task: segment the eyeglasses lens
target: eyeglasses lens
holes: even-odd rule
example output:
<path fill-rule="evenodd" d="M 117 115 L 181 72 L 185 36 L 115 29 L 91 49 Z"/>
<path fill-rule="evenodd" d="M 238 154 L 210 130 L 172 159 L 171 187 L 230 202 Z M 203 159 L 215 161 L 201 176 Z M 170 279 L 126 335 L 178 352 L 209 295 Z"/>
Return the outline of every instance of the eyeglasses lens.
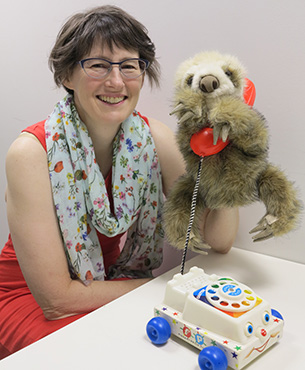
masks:
<path fill-rule="evenodd" d="M 83 67 L 87 75 L 94 78 L 101 78 L 106 76 L 112 69 L 112 64 L 106 60 L 98 59 L 90 59 L 83 62 Z M 147 67 L 145 61 L 138 59 L 129 59 L 119 63 L 112 63 L 119 65 L 120 73 L 127 78 L 136 78 L 143 74 Z"/>

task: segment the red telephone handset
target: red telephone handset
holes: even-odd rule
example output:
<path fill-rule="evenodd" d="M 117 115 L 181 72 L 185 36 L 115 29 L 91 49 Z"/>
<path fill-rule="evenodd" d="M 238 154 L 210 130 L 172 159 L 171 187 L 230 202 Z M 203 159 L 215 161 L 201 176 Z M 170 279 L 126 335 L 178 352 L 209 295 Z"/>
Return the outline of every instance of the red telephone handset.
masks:
<path fill-rule="evenodd" d="M 252 107 L 254 104 L 254 103 L 256 96 L 256 91 L 255 86 L 253 82 L 247 78 L 245 78 L 245 82 L 244 93 L 243 95 L 245 103 Z"/>
<path fill-rule="evenodd" d="M 220 137 L 215 145 L 213 143 L 213 129 L 207 127 L 192 136 L 190 141 L 190 145 L 194 153 L 198 155 L 203 157 L 212 155 L 216 154 L 226 147 L 229 143 L 229 139 L 223 142 Z M 254 103 L 256 95 L 256 91 L 253 82 L 247 78 L 245 78 L 244 96 L 243 95 L 245 103 L 252 107 Z"/>

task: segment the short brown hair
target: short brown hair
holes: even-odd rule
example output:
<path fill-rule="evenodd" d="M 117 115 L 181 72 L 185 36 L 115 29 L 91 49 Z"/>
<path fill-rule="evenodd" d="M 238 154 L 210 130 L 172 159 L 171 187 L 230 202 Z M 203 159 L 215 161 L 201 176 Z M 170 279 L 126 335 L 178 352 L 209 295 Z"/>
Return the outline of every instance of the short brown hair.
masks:
<path fill-rule="evenodd" d="M 71 76 L 76 65 L 91 49 L 95 41 L 100 39 L 102 44 L 106 44 L 112 51 L 114 45 L 129 50 L 134 50 L 139 52 L 139 57 L 149 61 L 150 65 L 146 72 L 151 85 L 159 86 L 160 68 L 159 64 L 155 56 L 155 47 L 148 35 L 147 29 L 143 25 L 130 15 L 118 7 L 108 5 L 104 6 L 96 7 L 85 12 L 75 14 L 64 24 L 57 37 L 56 41 L 49 58 L 49 66 L 54 75 L 55 82 L 58 87 L 63 86 L 68 92 L 74 93 L 64 86 L 63 82 Z"/>

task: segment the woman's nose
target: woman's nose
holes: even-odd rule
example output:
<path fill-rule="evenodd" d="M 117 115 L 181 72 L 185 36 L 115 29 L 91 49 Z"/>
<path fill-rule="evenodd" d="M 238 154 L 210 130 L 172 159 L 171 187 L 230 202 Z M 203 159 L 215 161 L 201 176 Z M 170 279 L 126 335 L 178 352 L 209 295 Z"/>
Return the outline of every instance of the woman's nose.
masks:
<path fill-rule="evenodd" d="M 124 81 L 121 73 L 119 69 L 119 66 L 113 66 L 112 69 L 106 78 L 106 82 L 107 86 L 111 87 L 120 88 L 123 86 L 124 86 Z"/>

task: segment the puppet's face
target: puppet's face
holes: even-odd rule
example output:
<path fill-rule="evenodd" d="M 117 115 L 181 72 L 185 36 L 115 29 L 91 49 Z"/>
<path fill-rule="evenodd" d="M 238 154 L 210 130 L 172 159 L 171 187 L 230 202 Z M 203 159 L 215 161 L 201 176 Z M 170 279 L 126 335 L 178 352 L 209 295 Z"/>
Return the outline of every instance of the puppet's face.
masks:
<path fill-rule="evenodd" d="M 176 75 L 176 94 L 175 99 L 177 104 L 181 102 L 190 106 L 197 105 L 208 104 L 216 98 L 225 95 L 235 96 L 242 99 L 244 84 L 244 80 L 246 73 L 244 68 L 236 58 L 228 55 L 223 55 L 216 52 L 203 52 L 188 60 L 181 64 Z"/>

